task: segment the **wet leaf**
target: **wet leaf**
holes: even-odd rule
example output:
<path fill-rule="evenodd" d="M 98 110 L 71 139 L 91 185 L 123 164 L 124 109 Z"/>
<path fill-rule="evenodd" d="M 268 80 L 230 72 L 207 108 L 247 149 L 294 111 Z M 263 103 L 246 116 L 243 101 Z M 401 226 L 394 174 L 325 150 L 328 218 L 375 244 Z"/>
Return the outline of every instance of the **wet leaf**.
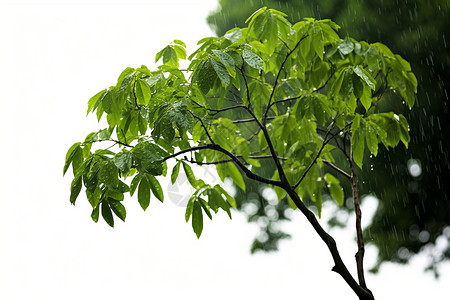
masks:
<path fill-rule="evenodd" d="M 193 205 L 192 220 L 192 226 L 197 238 L 199 238 L 202 232 L 203 228 L 203 217 L 202 210 L 201 206 L 198 201 L 195 201 Z"/>
<path fill-rule="evenodd" d="M 141 180 L 138 189 L 138 201 L 141 207 L 144 211 L 147 209 L 150 203 L 150 185 L 146 177 L 144 176 Z"/>
<path fill-rule="evenodd" d="M 263 70 L 264 66 L 263 60 L 256 54 L 250 50 L 249 50 L 246 48 L 244 48 L 242 55 L 244 60 L 247 64 L 253 68 L 260 70 Z"/>

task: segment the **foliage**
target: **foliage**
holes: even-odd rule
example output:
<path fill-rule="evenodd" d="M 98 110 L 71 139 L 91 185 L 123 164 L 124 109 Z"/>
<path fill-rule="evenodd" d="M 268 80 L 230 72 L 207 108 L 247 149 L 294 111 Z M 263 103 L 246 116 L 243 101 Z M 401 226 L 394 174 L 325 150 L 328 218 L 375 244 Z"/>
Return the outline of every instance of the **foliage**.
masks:
<path fill-rule="evenodd" d="M 444 183 L 450 175 L 450 169 L 446 167 L 449 159 L 448 154 L 449 145 L 446 137 L 450 134 L 448 100 L 450 92 L 445 84 L 450 78 L 448 42 L 450 38 L 450 29 L 444 16 L 450 13 L 450 2 L 442 0 L 434 1 L 417 0 L 405 1 L 351 1 L 335 0 L 326 1 L 298 0 L 263 0 L 259 2 L 244 0 L 220 0 L 220 9 L 208 16 L 208 22 L 219 36 L 235 26 L 244 26 L 245 16 L 262 4 L 286 11 L 296 21 L 305 16 L 314 16 L 318 18 L 331 18 L 343 26 L 342 34 L 370 41 L 380 41 L 409 59 L 421 86 L 416 98 L 418 109 L 410 110 L 395 99 L 396 95 L 389 92 L 385 94 L 385 100 L 380 104 L 384 110 L 402 112 L 410 125 L 411 142 L 407 151 L 401 146 L 389 152 L 380 147 L 378 157 L 372 157 L 359 174 L 359 186 L 361 194 L 374 194 L 380 201 L 373 220 L 365 232 L 369 242 L 378 247 L 378 262 L 376 268 L 384 261 L 406 263 L 416 253 L 423 251 L 430 255 L 430 268 L 437 272 L 438 262 L 450 258 L 450 247 L 438 247 L 439 239 L 450 239 L 448 234 L 450 213 L 449 195 Z M 237 203 L 245 207 L 247 203 L 253 203 L 256 197 L 261 202 L 265 201 L 261 193 L 250 197 L 245 193 L 241 192 L 236 195 Z M 261 247 L 252 248 L 252 251 L 262 249 L 276 249 L 278 238 L 284 232 L 256 244 Z M 282 201 L 277 207 L 279 217 L 270 219 L 271 224 L 286 220 Z M 249 215 L 249 220 L 256 220 L 268 217 L 262 208 Z M 413 175 L 409 171 L 412 166 L 419 166 L 421 173 Z M 348 200 L 344 207 L 350 214 L 354 208 Z M 332 225 L 345 225 L 332 218 Z M 350 191 L 350 186 L 343 186 L 346 196 Z M 263 232 L 270 234 L 270 227 L 262 227 Z M 256 192 L 260 191 L 256 183 L 252 190 Z"/>
<path fill-rule="evenodd" d="M 280 200 L 286 198 L 293 209 L 299 208 L 329 247 L 336 264 L 333 270 L 341 274 L 360 297 L 366 299 L 370 293 L 363 282 L 356 283 L 340 259 L 334 241 L 321 227 L 312 213 L 301 201 L 308 199 L 314 203 L 320 218 L 322 207 L 322 192 L 327 189 L 339 206 L 344 204 L 344 196 L 338 175 L 352 178 L 356 189 L 356 165 L 361 169 L 369 152 L 376 156 L 381 148 L 390 149 L 401 143 L 407 147 L 410 139 L 407 121 L 401 114 L 381 111 L 379 105 L 386 91 L 394 91 L 412 108 L 418 84 L 408 62 L 381 43 L 359 42 L 351 38 L 341 39 L 337 33 L 340 27 L 330 20 L 306 19 L 291 25 L 284 13 L 263 7 L 247 19 L 248 27 L 231 29 L 222 37 L 208 37 L 199 41 L 199 48 L 187 58 L 191 62 L 186 73 L 179 69 L 179 61 L 186 58 L 185 44 L 177 40 L 156 54 L 156 61 L 163 61 L 155 72 L 144 67 L 124 69 L 115 86 L 102 90 L 89 100 L 87 113 L 94 112 L 99 120 L 105 115 L 109 127 L 89 134 L 83 142 L 75 143 L 67 152 L 64 174 L 72 164 L 74 177 L 71 187 L 70 201 L 74 205 L 83 185 L 92 208 L 92 219 L 97 222 L 100 214 L 110 226 L 114 225 L 114 215 L 125 221 L 124 193 L 132 195 L 137 191 L 139 203 L 144 210 L 148 208 L 152 194 L 160 201 L 165 200 L 160 183 L 161 177 L 169 174 L 174 183 L 182 166 L 189 182 L 195 190 L 186 207 L 185 221 L 190 221 L 197 238 L 202 234 L 204 214 L 209 218 L 221 208 L 231 217 L 230 207 L 236 207 L 235 200 L 219 185 L 211 186 L 195 176 L 188 164 L 214 164 L 222 181 L 228 176 L 244 193 L 246 189 L 244 177 L 272 186 Z M 335 155 L 344 155 L 348 160 L 344 166 L 335 166 Z M 94 150 L 92 146 L 103 142 L 113 143 L 106 148 Z M 167 169 L 167 160 L 175 160 L 173 170 Z M 114 145 L 120 146 L 116 152 L 110 151 Z M 271 170 L 269 174 L 257 170 Z"/>

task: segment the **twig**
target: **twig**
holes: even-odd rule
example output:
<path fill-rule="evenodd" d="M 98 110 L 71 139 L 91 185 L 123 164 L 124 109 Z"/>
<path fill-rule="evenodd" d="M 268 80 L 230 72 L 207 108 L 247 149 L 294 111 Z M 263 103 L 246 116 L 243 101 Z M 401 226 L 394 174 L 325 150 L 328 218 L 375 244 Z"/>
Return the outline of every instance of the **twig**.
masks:
<path fill-rule="evenodd" d="M 275 91 L 277 87 L 279 78 L 283 69 L 284 65 L 286 64 L 287 60 L 292 53 L 296 50 L 301 42 L 302 41 L 307 37 L 308 37 L 308 34 L 305 34 L 297 43 L 292 50 L 289 51 L 282 63 L 276 77 L 273 88 L 271 94 L 269 98 L 268 105 L 265 111 L 263 118 L 263 123 L 265 123 L 265 120 L 267 116 L 270 106 L 271 108 L 271 103 L 273 99 Z"/>
<path fill-rule="evenodd" d="M 323 162 L 335 170 L 339 173 L 343 175 L 350 180 L 352 180 L 352 176 L 332 163 L 330 161 L 323 159 L 322 160 Z"/>

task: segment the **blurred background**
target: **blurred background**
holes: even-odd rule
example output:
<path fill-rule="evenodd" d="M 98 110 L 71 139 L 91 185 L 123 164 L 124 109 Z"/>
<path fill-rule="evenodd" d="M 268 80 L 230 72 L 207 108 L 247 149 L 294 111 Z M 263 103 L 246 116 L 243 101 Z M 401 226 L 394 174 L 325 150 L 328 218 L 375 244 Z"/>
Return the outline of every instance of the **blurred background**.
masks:
<path fill-rule="evenodd" d="M 247 1 L 243 0 L 151 1 L 0 1 L 0 35 L 3 43 L 0 48 L 1 126 L 1 206 L 4 213 L 0 221 L 0 299 L 60 299 L 90 299 L 96 297 L 141 299 L 156 296 L 164 299 L 178 297 L 204 299 L 300 297 L 321 299 L 338 295 L 340 299 L 355 297 L 341 278 L 331 271 L 332 261 L 327 249 L 298 212 L 289 212 L 287 203 L 276 203 L 270 190 L 248 181 L 248 194 L 237 194 L 240 212 L 234 212 L 232 222 L 224 215 L 217 215 L 212 222 L 206 222 L 201 239 L 197 240 L 189 224 L 185 224 L 182 196 L 190 191 L 180 181 L 175 188 L 166 182 L 166 203 L 152 202 L 146 213 L 142 212 L 135 198 L 126 199 L 127 221 L 112 229 L 101 220 L 97 225 L 90 220 L 90 205 L 82 196 L 73 208 L 69 202 L 70 176 L 62 178 L 62 168 L 68 147 L 99 127 L 94 117 L 85 117 L 88 98 L 114 82 L 124 67 L 154 66 L 154 55 L 174 38 L 187 42 L 189 54 L 194 51 L 198 40 L 206 36 L 219 35 L 236 26 L 245 26 L 244 21 L 256 9 L 266 6 L 286 12 L 293 23 L 305 17 L 330 18 L 341 26 L 340 34 L 369 42 L 381 41 L 410 62 L 419 82 L 416 104 L 411 111 L 393 101 L 385 100 L 385 109 L 399 111 L 407 117 L 411 127 L 411 147 L 381 152 L 368 163 L 359 178 L 363 201 L 363 223 L 367 243 L 366 268 L 379 273 L 367 275 L 368 285 L 378 299 L 400 297 L 417 300 L 424 297 L 445 298 L 450 278 L 450 203 L 446 186 L 449 178 L 448 138 L 449 26 L 450 1 L 331 1 Z M 355 247 L 351 200 L 340 210 L 330 201 L 325 203 L 321 222 L 336 237 L 342 257 L 353 272 Z M 210 176 L 209 170 L 197 169 L 206 177 Z M 351 196 L 350 187 L 346 187 L 347 196 Z"/>

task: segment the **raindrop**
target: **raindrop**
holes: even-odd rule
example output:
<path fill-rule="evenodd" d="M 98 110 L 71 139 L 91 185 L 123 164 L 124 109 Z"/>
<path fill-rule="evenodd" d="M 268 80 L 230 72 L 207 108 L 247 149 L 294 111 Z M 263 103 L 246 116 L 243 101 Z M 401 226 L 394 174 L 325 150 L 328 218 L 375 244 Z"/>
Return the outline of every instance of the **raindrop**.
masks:
<path fill-rule="evenodd" d="M 419 233 L 418 238 L 420 242 L 425 243 L 429 240 L 430 236 L 429 232 L 427 231 L 423 231 Z"/>
<path fill-rule="evenodd" d="M 275 208 L 271 205 L 269 205 L 264 208 L 266 214 L 270 220 L 277 220 L 278 218 L 278 213 Z"/>
<path fill-rule="evenodd" d="M 266 232 L 262 232 L 258 235 L 257 239 L 259 242 L 264 243 L 268 241 L 269 237 L 267 233 Z"/>
<path fill-rule="evenodd" d="M 250 202 L 250 203 L 245 204 L 245 206 L 243 208 L 244 212 L 248 215 L 254 215 L 258 210 L 258 206 L 255 204 Z"/>
<path fill-rule="evenodd" d="M 450 226 L 448 226 L 444 228 L 443 233 L 447 238 L 450 238 Z"/>
<path fill-rule="evenodd" d="M 408 170 L 411 176 L 416 177 L 420 176 L 422 173 L 422 168 L 419 160 L 413 159 L 412 158 L 408 160 L 407 163 Z"/>

